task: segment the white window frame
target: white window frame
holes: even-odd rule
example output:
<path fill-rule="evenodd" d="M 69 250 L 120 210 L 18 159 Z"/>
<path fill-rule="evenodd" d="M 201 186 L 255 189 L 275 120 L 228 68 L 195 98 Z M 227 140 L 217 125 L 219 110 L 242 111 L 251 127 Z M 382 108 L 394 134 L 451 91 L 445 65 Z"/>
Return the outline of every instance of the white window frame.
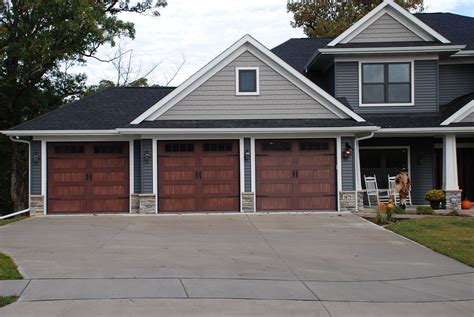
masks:
<path fill-rule="evenodd" d="M 260 95 L 260 84 L 259 71 L 259 67 L 235 67 L 235 77 L 236 95 L 239 96 L 253 96 Z M 255 70 L 256 72 L 256 91 L 254 92 L 240 92 L 239 89 L 239 74 L 240 70 Z"/>
<path fill-rule="evenodd" d="M 370 59 L 366 60 L 358 60 L 358 73 L 359 81 L 358 79 L 359 93 L 359 107 L 411 107 L 415 105 L 415 78 L 414 74 L 415 72 L 414 63 L 414 59 Z M 386 64 L 395 63 L 410 63 L 411 91 L 411 102 L 407 103 L 363 103 L 363 99 L 362 92 L 363 88 L 362 73 L 362 64 L 371 64 L 373 63 L 382 63 Z"/>

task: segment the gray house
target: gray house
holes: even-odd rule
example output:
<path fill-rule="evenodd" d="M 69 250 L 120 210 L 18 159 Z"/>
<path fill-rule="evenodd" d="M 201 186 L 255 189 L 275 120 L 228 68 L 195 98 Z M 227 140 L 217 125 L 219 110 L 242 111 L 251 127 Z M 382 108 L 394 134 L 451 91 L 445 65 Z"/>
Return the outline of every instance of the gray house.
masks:
<path fill-rule="evenodd" d="M 15 139 L 30 141 L 30 192 L 32 213 L 138 213 L 306 210 L 355 210 L 363 208 L 363 175 L 376 175 L 380 187 L 387 188 L 388 177 L 402 167 L 408 168 L 412 181 L 412 198 L 415 205 L 424 203 L 424 194 L 428 189 L 441 188 L 446 191 L 448 208 L 458 205 L 462 197 L 474 198 L 474 173 L 470 158 L 474 155 L 474 18 L 445 13 L 411 14 L 391 1 L 385 1 L 339 36 L 332 39 L 292 39 L 270 50 L 247 34 L 177 88 L 110 88 L 3 132 Z"/>

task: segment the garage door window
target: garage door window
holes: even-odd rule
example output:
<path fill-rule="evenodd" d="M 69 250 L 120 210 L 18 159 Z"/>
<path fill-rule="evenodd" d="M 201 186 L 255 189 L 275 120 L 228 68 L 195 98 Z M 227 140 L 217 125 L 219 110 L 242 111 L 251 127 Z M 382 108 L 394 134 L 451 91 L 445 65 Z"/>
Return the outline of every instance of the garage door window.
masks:
<path fill-rule="evenodd" d="M 165 145 L 165 152 L 194 152 L 194 144 L 190 143 L 170 143 Z"/>
<path fill-rule="evenodd" d="M 206 152 L 227 152 L 232 151 L 232 143 L 204 143 L 203 146 L 203 151 Z"/>
<path fill-rule="evenodd" d="M 299 146 L 300 147 L 300 151 L 325 151 L 329 150 L 329 143 L 327 142 L 301 142 Z"/>
<path fill-rule="evenodd" d="M 54 149 L 56 154 L 79 154 L 84 153 L 84 146 L 80 145 L 56 145 Z"/>
<path fill-rule="evenodd" d="M 95 145 L 93 148 L 94 153 L 97 154 L 122 154 L 123 152 L 123 146 L 118 144 L 114 144 L 108 145 L 110 144 L 104 145 L 106 144 L 102 145 Z"/>
<path fill-rule="evenodd" d="M 266 143 L 262 143 L 262 150 L 268 152 L 290 152 L 292 147 L 292 144 L 287 142 L 264 142 Z"/>

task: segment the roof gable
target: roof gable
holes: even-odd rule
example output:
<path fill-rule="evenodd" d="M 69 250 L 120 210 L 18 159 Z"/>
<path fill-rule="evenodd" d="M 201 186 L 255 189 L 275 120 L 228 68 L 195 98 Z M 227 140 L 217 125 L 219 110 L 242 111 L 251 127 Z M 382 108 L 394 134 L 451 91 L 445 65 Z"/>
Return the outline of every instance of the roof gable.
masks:
<path fill-rule="evenodd" d="M 403 30 L 399 40 L 391 30 L 392 39 L 389 35 L 387 41 L 400 41 L 413 41 L 413 39 L 421 41 L 437 41 L 445 44 L 450 42 L 449 40 L 416 17 L 398 5 L 392 0 L 385 0 L 379 5 L 328 44 L 329 47 L 333 47 L 339 44 L 345 44 L 353 41 L 358 42 L 366 41 L 371 42 L 377 41 L 371 38 L 371 32 L 379 31 L 382 24 L 385 28 L 396 27 L 397 31 Z M 412 39 L 407 40 L 408 37 Z"/>
<path fill-rule="evenodd" d="M 473 99 L 468 102 L 460 109 L 454 113 L 441 123 L 441 126 L 445 126 L 449 125 L 453 123 L 470 123 L 474 122 L 474 99 Z"/>
<path fill-rule="evenodd" d="M 156 120 L 197 120 L 252 119 L 340 119 L 341 117 L 304 92 L 295 85 L 249 51 L 245 51 L 172 107 L 159 116 Z M 236 95 L 236 69 L 241 67 L 255 67 L 259 74 L 259 94 L 255 96 L 242 96 Z M 346 114 L 343 118 L 349 118 Z"/>
<path fill-rule="evenodd" d="M 246 35 L 188 79 L 171 93 L 151 107 L 130 123 L 133 124 L 138 124 L 146 120 L 155 120 L 165 113 L 172 107 L 187 96 L 243 53 L 248 51 L 289 81 L 295 85 L 301 90 L 340 118 L 345 118 L 349 117 L 358 122 L 363 122 L 365 120 L 315 84 L 287 64 L 277 56 L 249 35 Z"/>

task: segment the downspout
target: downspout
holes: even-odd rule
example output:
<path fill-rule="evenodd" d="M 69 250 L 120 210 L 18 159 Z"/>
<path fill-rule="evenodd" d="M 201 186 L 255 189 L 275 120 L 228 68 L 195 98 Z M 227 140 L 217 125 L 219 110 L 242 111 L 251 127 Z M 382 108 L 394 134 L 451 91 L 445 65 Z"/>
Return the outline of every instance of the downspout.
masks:
<path fill-rule="evenodd" d="M 28 163 L 29 169 L 28 167 L 29 180 L 29 184 L 27 185 L 31 186 L 31 168 L 30 164 L 31 158 L 31 142 L 26 140 L 20 139 L 17 135 L 17 137 L 9 136 L 10 140 L 13 142 L 28 144 Z M 0 221 L 1 220 L 9 218 L 26 213 L 30 211 L 30 198 L 31 200 L 30 189 L 28 192 L 28 208 L 23 210 L 19 211 L 6 215 L 0 217 Z"/>
<path fill-rule="evenodd" d="M 356 206 L 355 207 L 355 211 L 358 212 L 359 210 L 358 199 L 359 201 L 358 190 L 359 184 L 361 184 L 360 173 L 360 160 L 359 145 L 359 141 L 369 139 L 373 137 L 375 132 L 376 131 L 372 131 L 369 135 L 357 138 L 354 139 L 355 149 L 356 147 L 355 165 L 356 171 L 355 175 L 356 177 L 356 185 L 355 183 L 356 191 L 355 202 Z"/>

